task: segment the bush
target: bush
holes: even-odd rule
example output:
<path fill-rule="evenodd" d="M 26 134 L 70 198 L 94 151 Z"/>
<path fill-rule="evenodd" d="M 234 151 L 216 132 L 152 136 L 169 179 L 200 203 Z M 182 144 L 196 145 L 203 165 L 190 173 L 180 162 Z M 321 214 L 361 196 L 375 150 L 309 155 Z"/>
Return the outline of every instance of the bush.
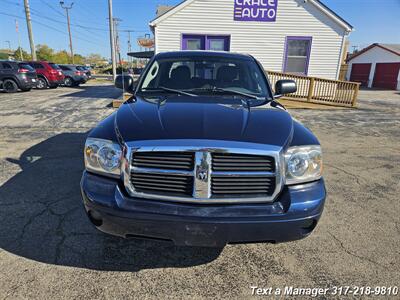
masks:
<path fill-rule="evenodd" d="M 100 69 L 99 68 L 99 73 L 110 74 L 112 74 L 112 67 L 106 67 L 108 68 Z M 122 72 L 126 72 L 128 71 L 127 68 L 123 67 L 123 68 L 119 66 L 116 70 L 117 74 L 122 74 Z"/>

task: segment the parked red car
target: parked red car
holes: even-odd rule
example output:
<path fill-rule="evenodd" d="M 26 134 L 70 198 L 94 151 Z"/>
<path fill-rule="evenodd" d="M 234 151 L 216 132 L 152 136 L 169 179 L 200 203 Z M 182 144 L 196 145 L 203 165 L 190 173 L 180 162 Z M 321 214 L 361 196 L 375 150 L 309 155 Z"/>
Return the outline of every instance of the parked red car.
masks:
<path fill-rule="evenodd" d="M 58 65 L 51 62 L 43 61 L 30 61 L 26 62 L 33 67 L 37 71 L 38 81 L 37 88 L 40 89 L 53 88 L 57 88 L 61 84 L 63 84 L 64 80 L 64 76 L 61 70 Z"/>

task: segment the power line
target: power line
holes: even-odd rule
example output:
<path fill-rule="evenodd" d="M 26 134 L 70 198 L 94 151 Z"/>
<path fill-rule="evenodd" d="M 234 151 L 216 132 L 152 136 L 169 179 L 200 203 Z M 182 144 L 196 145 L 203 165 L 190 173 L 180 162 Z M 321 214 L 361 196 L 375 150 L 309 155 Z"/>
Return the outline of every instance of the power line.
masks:
<path fill-rule="evenodd" d="M 40 18 L 45 19 L 47 21 L 53 22 L 59 24 L 67 25 L 67 22 L 60 21 L 47 17 L 40 15 L 36 13 L 32 13 L 32 15 L 33 15 Z M 94 38 L 101 42 L 97 37 L 93 37 L 93 32 L 90 32 L 90 31 L 83 28 L 83 30 L 89 31 L 87 32 L 89 33 L 79 32 L 82 35 L 86 35 L 87 38 L 94 39 Z M 71 26 L 73 26 L 72 23 Z M 91 34 L 90 35 L 90 36 L 87 35 Z M 76 28 L 75 30 L 77 30 Z"/>
<path fill-rule="evenodd" d="M 110 29 L 106 28 L 102 28 L 89 26 L 86 26 L 74 23 L 70 23 L 71 26 L 81 28 L 87 30 L 102 31 L 108 33 Z M 40 14 L 43 12 L 33 8 L 30 8 L 32 14 L 62 24 L 68 24 L 65 22 L 53 19 L 48 16 L 44 16 Z M 64 17 L 66 16 L 64 15 L 52 7 L 43 0 L 40 0 L 50 8 L 60 14 Z M 130 30 L 128 31 L 140 33 L 149 32 L 149 30 L 148 30 L 142 29 L 144 30 Z M 3 0 L 1 1 L 7 1 L 5 2 L 13 5 L 20 6 L 22 6 L 18 3 L 12 2 L 9 0 Z M 102 25 L 99 23 L 87 22 L 80 20 L 79 19 L 79 23 L 96 24 Z M 118 27 L 125 28 L 131 28 L 131 26 L 125 25 L 121 25 Z M 119 30 L 125 32 L 128 30 Z M 74 19 L 76 18 L 72 18 L 70 19 Z M 78 5 L 81 6 L 82 8 L 82 5 Z"/>
<path fill-rule="evenodd" d="M 30 7 L 31 13 L 31 15 L 44 19 L 47 21 L 49 21 L 60 24 L 67 25 L 67 22 L 64 22 L 47 16 L 43 16 L 38 10 L 31 8 Z M 70 25 L 78 28 L 82 28 L 84 30 L 88 31 L 91 36 L 88 38 L 93 39 L 93 32 L 90 31 L 84 26 L 72 24 Z M 9 4 L 12 4 L 17 6 L 21 6 L 20 4 L 11 2 L 7 0 L 3 0 L 6 1 L 8 1 Z M 53 30 L 58 30 L 59 33 L 61 31 L 57 28 L 54 28 L 53 26 Z M 98 39 L 97 38 L 97 42 L 103 42 Z M 81 32 L 80 32 L 80 34 L 85 34 Z M 65 17 L 65 15 L 62 16 Z M 62 33 L 65 34 L 65 32 Z M 37 21 L 32 21 L 35 22 Z"/>
<path fill-rule="evenodd" d="M 65 32 L 55 28 L 48 25 L 35 20 L 32 20 L 32 22 L 47 28 L 65 35 L 69 35 Z M 20 19 L 25 20 L 25 18 L 17 15 L 0 12 L 0 15 L 4 15 Z M 82 37 L 75 37 L 75 38 L 92 44 L 98 46 L 104 46 L 89 40 L 81 38 Z"/>
<path fill-rule="evenodd" d="M 40 1 L 52 10 L 63 17 L 65 17 L 65 15 L 61 12 L 45 1 L 44 0 L 40 0 Z"/>
<path fill-rule="evenodd" d="M 79 25 L 77 24 L 72 24 L 71 22 L 71 26 L 83 28 L 81 29 L 88 29 L 92 30 L 108 32 L 108 29 L 104 28 L 95 27 Z M 41 15 L 42 12 L 32 8 L 30 10 L 33 12 L 35 12 L 35 15 L 38 16 L 43 17 L 50 20 L 50 19 L 56 22 L 64 24 L 68 24 L 65 22 L 64 22 L 50 18 L 51 17 Z M 1 1 L 6 1 L 6 3 L 21 7 L 22 6 L 18 3 L 12 2 L 8 0 L 3 0 Z M 56 10 L 59 13 L 64 17 L 66 16 Z M 48 7 L 52 8 L 54 11 L 55 9 L 50 6 Z M 42 0 L 41 1 L 46 4 L 47 3 L 42 1 L 44 0 Z M 78 21 L 81 22 L 83 21 Z"/>

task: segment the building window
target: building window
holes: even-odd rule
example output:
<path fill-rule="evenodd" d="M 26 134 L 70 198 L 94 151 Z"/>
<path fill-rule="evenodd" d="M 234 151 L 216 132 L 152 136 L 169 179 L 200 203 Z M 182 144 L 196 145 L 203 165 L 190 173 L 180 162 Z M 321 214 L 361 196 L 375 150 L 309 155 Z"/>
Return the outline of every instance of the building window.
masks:
<path fill-rule="evenodd" d="M 204 50 L 225 51 L 229 51 L 230 47 L 230 37 L 228 36 L 201 35 L 190 35 L 184 34 L 182 37 L 182 50 Z"/>
<path fill-rule="evenodd" d="M 197 35 L 184 35 L 183 38 L 182 45 L 182 49 L 187 50 L 204 50 L 205 44 L 205 36 Z"/>
<path fill-rule="evenodd" d="M 283 71 L 287 73 L 293 73 L 298 74 L 307 75 L 311 49 L 312 37 L 287 37 L 286 40 L 285 53 L 284 62 L 284 66 Z"/>
<path fill-rule="evenodd" d="M 190 39 L 188 40 L 187 41 L 187 49 L 190 50 L 201 50 L 201 41 L 198 39 Z"/>

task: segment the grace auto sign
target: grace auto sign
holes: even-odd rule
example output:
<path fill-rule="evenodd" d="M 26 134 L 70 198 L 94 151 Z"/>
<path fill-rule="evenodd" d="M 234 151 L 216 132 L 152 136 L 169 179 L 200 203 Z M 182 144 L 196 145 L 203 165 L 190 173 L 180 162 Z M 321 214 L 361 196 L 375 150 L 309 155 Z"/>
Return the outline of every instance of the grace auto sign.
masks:
<path fill-rule="evenodd" d="M 277 12 L 278 0 L 235 0 L 234 9 L 234 21 L 252 21 L 271 22 L 275 22 Z"/>

